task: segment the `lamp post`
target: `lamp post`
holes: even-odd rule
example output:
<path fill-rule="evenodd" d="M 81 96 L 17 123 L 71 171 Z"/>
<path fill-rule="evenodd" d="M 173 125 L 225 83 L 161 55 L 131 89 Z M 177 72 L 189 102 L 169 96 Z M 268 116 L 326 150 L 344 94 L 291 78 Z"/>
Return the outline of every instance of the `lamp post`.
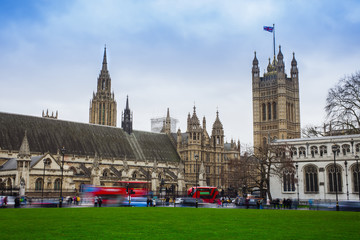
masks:
<path fill-rule="evenodd" d="M 196 167 L 195 165 L 196 171 L 196 183 L 195 181 L 196 187 L 195 185 L 196 189 L 195 193 L 196 195 L 196 201 L 195 205 L 197 209 L 198 207 L 198 194 L 197 190 L 198 178 L 198 174 L 197 161 L 199 157 L 196 153 L 195 156 L 194 155 L 196 162 Z"/>
<path fill-rule="evenodd" d="M 359 157 L 360 156 L 356 155 L 355 156 L 357 167 L 357 184 L 358 182 L 357 186 L 358 186 L 359 199 L 360 201 L 360 181 L 359 176 L 360 178 L 359 169 L 359 162 L 358 164 Z"/>
<path fill-rule="evenodd" d="M 63 174 L 64 160 L 64 156 L 66 152 L 66 150 L 64 146 L 60 149 L 62 155 L 61 170 L 61 175 L 60 190 L 59 205 L 60 209 L 62 207 L 62 203 L 63 199 L 61 198 L 63 198 L 62 194 L 63 178 Z"/>
<path fill-rule="evenodd" d="M 296 166 L 297 181 L 297 193 L 298 205 L 299 203 L 299 184 L 298 169 L 298 164 L 297 161 L 295 166 Z"/>
<path fill-rule="evenodd" d="M 339 211 L 338 196 L 338 191 L 337 187 L 338 189 L 337 178 L 337 173 L 336 158 L 336 154 L 339 150 L 337 145 L 334 144 L 332 147 L 332 149 L 334 156 L 334 161 L 335 173 L 334 178 L 335 176 L 334 183 L 336 184 L 334 184 L 336 196 L 336 211 Z"/>
<path fill-rule="evenodd" d="M 43 172 L 43 182 L 42 186 L 43 184 L 42 189 L 42 197 L 41 202 L 43 207 L 43 197 L 44 189 L 45 175 L 45 170 L 46 162 L 47 162 L 45 158 L 43 161 L 44 165 Z"/>
<path fill-rule="evenodd" d="M 344 166 L 345 164 L 346 176 L 346 181 L 347 195 L 347 200 L 349 200 L 349 196 L 348 183 L 348 179 L 347 164 L 348 164 L 346 160 L 345 159 Z"/>

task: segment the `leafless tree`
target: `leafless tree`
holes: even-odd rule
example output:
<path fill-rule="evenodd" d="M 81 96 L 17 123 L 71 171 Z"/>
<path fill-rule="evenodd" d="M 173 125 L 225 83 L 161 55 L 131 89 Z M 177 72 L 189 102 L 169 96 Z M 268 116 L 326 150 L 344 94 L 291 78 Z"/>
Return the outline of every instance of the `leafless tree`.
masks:
<path fill-rule="evenodd" d="M 345 128 L 351 130 L 347 132 L 354 134 L 360 133 L 360 72 L 358 72 L 350 76 L 345 77 L 338 82 L 335 87 L 331 88 L 328 93 L 326 100 L 326 104 L 325 109 L 328 119 L 331 123 L 333 129 L 340 128 Z"/>
<path fill-rule="evenodd" d="M 270 185 L 270 177 L 275 175 L 282 178 L 284 171 L 287 170 L 294 171 L 294 166 L 291 155 L 291 150 L 289 145 L 283 144 L 272 143 L 256 149 L 255 148 L 252 154 L 249 154 L 250 159 L 251 157 L 252 163 L 253 171 L 249 172 L 252 174 L 249 177 L 255 184 L 260 190 L 261 197 L 265 198 L 267 193 L 269 199 L 272 200 Z"/>
<path fill-rule="evenodd" d="M 307 125 L 303 128 L 301 130 L 302 137 L 304 138 L 319 137 L 324 136 L 324 132 L 322 128 L 321 127 L 309 124 L 310 125 Z"/>

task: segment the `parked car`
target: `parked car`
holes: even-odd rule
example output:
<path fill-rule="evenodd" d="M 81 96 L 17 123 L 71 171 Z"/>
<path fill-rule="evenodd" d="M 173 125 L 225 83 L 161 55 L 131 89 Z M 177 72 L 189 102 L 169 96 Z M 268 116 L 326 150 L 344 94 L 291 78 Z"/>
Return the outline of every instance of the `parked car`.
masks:
<path fill-rule="evenodd" d="M 181 206 L 195 206 L 196 204 L 196 198 L 188 197 L 183 197 L 181 198 L 176 198 L 175 203 L 180 205 Z M 204 203 L 202 199 L 198 198 L 197 201 L 198 199 L 198 205 L 200 205 Z"/>

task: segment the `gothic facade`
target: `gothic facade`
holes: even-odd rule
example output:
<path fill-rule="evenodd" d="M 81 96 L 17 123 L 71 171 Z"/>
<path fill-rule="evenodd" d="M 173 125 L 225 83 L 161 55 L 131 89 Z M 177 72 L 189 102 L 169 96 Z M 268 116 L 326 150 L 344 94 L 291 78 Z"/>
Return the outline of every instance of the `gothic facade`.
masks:
<path fill-rule="evenodd" d="M 297 64 L 294 53 L 291 63 L 290 77 L 289 78 L 285 72 L 285 66 L 281 49 L 279 46 L 279 52 L 276 60 L 275 55 L 272 64 L 269 58 L 269 63 L 267 67 L 267 71 L 261 78 L 260 74 L 259 63 L 255 53 L 252 66 L 253 121 L 253 131 L 254 145 L 255 149 L 260 147 L 276 139 L 288 139 L 299 138 L 301 133 L 300 124 L 299 89 L 299 80 Z"/>
<path fill-rule="evenodd" d="M 185 187 L 184 165 L 170 139 L 166 134 L 153 133 L 141 131 L 133 131 L 130 135 L 122 129 L 109 126 L 96 125 L 72 122 L 55 119 L 27 116 L 0 112 L 0 133 L 1 137 L 0 146 L 0 191 L 1 195 L 18 192 L 30 196 L 40 197 L 44 188 L 44 196 L 57 196 L 60 188 L 61 175 L 63 174 L 63 196 L 78 194 L 84 184 L 111 186 L 115 185 L 118 181 L 148 181 L 151 188 L 154 192 L 159 192 L 161 181 L 164 188 L 174 185 L 179 192 L 184 191 Z M 63 156 L 61 151 L 62 147 L 66 149 Z"/>
<path fill-rule="evenodd" d="M 195 185 L 203 185 L 216 186 L 223 189 L 231 187 L 228 177 L 233 170 L 228 162 L 240 159 L 240 142 L 225 143 L 223 126 L 217 113 L 212 128 L 211 136 L 207 133 L 205 116 L 201 125 L 197 116 L 195 106 L 192 116 L 188 115 L 186 133 L 181 133 L 180 128 L 177 133 L 171 133 L 171 118 L 168 110 L 162 133 L 155 133 L 133 130 L 133 116 L 129 106 L 129 98 L 127 97 L 125 109 L 122 113 L 121 129 L 116 127 L 117 106 L 111 88 L 111 79 L 107 67 L 106 47 L 105 47 L 101 72 L 97 80 L 97 92 L 93 94 L 93 98 L 90 104 L 89 119 L 90 124 L 79 123 L 60 120 L 43 114 L 42 118 L 0 112 L 0 191 L 18 190 L 21 195 L 36 196 L 47 196 L 54 195 L 60 188 L 64 190 L 64 196 L 78 194 L 84 184 L 111 186 L 115 185 L 119 181 L 135 180 L 149 182 L 152 191 L 157 192 L 164 188 L 175 187 L 177 192 L 182 192 Z M 64 146 L 65 152 L 60 151 Z"/>
<path fill-rule="evenodd" d="M 109 72 L 107 68 L 106 46 L 105 46 L 103 59 L 102 68 L 97 81 L 97 92 L 93 94 L 93 98 L 90 103 L 89 114 L 89 123 L 96 124 L 112 126 L 116 127 L 117 123 L 117 106 L 113 92 L 111 92 L 111 80 Z"/>
<path fill-rule="evenodd" d="M 206 118 L 204 117 L 201 125 L 197 115 L 195 106 L 194 106 L 192 115 L 188 114 L 186 132 L 182 133 L 180 129 L 175 133 L 170 133 L 171 125 L 171 118 L 168 110 L 166 119 L 164 123 L 163 132 L 167 133 L 176 147 L 177 151 L 183 162 L 185 167 L 185 178 L 187 187 L 195 186 L 197 184 L 201 186 L 216 186 L 221 189 L 225 189 L 232 188 L 231 181 L 228 177 L 233 170 L 229 162 L 240 161 L 240 141 L 236 144 L 232 139 L 230 144 L 224 141 L 224 133 L 223 126 L 220 120 L 218 110 L 216 113 L 216 117 L 212 127 L 211 136 L 207 133 Z"/>

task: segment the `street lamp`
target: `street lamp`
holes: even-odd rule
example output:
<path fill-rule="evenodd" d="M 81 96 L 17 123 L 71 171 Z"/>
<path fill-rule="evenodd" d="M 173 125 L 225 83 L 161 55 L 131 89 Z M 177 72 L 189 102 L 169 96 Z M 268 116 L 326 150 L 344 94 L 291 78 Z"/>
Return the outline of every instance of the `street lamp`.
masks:
<path fill-rule="evenodd" d="M 299 184 L 298 169 L 298 164 L 297 161 L 295 166 L 296 166 L 297 181 L 297 191 L 298 205 L 299 203 Z"/>
<path fill-rule="evenodd" d="M 45 168 L 47 161 L 47 159 L 44 159 L 43 161 L 44 165 L 43 172 L 43 182 L 42 186 L 43 184 L 42 189 L 42 200 L 41 201 L 43 207 L 43 197 L 44 189 L 45 175 Z"/>
<path fill-rule="evenodd" d="M 347 164 L 348 164 L 346 160 L 345 159 L 344 166 L 345 164 L 346 176 L 346 182 L 347 196 L 347 200 L 349 200 L 349 196 L 348 183 L 348 179 Z"/>
<path fill-rule="evenodd" d="M 336 154 L 339 150 L 337 145 L 334 144 L 332 147 L 332 149 L 334 156 L 334 162 L 335 172 L 334 179 L 335 177 L 334 182 L 336 184 L 334 184 L 336 196 L 336 211 L 339 211 L 338 194 L 338 190 L 337 177 L 337 173 L 336 158 Z"/>
<path fill-rule="evenodd" d="M 360 201 L 360 181 L 359 176 L 360 178 L 359 169 L 359 162 L 358 164 L 359 157 L 360 156 L 356 155 L 355 156 L 357 167 L 357 182 L 358 182 L 357 186 L 358 186 L 359 199 Z"/>
<path fill-rule="evenodd" d="M 61 170 L 61 175 L 60 190 L 59 206 L 60 208 L 62 207 L 62 203 L 63 199 L 61 198 L 63 198 L 62 194 L 63 178 L 63 174 L 64 160 L 64 156 L 66 152 L 66 150 L 64 146 L 60 149 L 62 155 Z"/>
<path fill-rule="evenodd" d="M 194 156 L 196 161 L 196 167 L 195 165 L 196 171 L 196 184 L 195 182 L 196 186 L 195 185 L 196 189 L 196 193 L 195 191 L 196 197 L 196 201 L 195 205 L 197 209 L 198 207 L 198 196 L 197 198 L 198 194 L 197 190 L 198 178 L 198 173 L 197 162 L 199 157 L 198 154 L 194 154 L 196 155 Z"/>

